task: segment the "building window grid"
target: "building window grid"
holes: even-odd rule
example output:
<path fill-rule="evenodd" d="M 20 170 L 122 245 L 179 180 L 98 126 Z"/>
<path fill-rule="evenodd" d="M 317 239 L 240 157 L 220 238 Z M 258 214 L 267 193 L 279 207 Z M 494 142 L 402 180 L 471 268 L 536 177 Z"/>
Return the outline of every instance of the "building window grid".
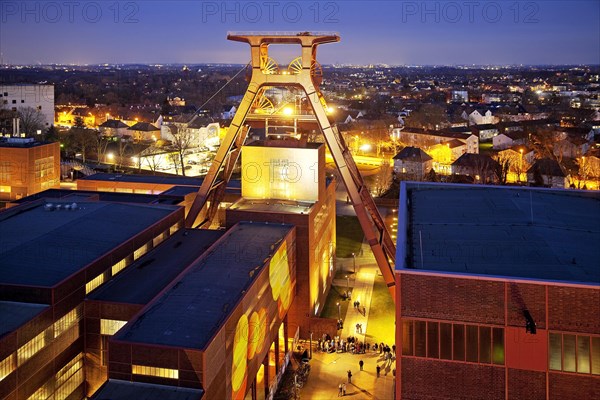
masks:
<path fill-rule="evenodd" d="M 411 319 L 412 320 L 405 320 L 411 330 L 409 335 L 411 342 L 410 349 L 405 348 L 403 343 L 403 356 L 438 359 L 446 361 L 453 361 L 478 364 L 503 366 L 505 358 L 504 328 L 487 325 L 459 324 L 449 322 Z M 477 334 L 478 344 L 477 342 L 478 361 L 471 361 L 467 360 L 467 350 L 469 347 L 467 340 L 468 335 L 466 333 L 468 329 L 476 326 L 478 335 Z M 450 358 L 442 358 L 442 344 L 440 323 L 445 323 L 451 325 L 450 330 L 450 341 L 451 346 L 449 350 Z M 489 351 L 490 357 L 489 361 L 482 361 L 480 352 L 481 336 L 481 328 L 490 328 L 490 339 Z M 454 358 L 454 326 L 463 326 L 463 347 L 464 353 L 461 359 Z M 438 324 L 437 331 L 437 356 L 429 356 L 430 352 L 429 323 Z M 422 352 L 423 355 L 418 355 L 417 343 L 418 337 L 416 332 L 415 322 L 424 323 L 426 328 L 421 332 L 426 336 L 424 341 L 425 347 Z M 496 330 L 496 335 L 501 336 L 501 346 L 497 346 L 503 350 L 495 359 L 494 355 L 494 330 Z M 408 350 L 408 354 L 405 354 L 404 349 Z"/>
<path fill-rule="evenodd" d="M 54 323 L 54 338 L 56 338 L 74 326 L 80 321 L 81 317 L 81 305 L 72 310 L 60 319 Z"/>
<path fill-rule="evenodd" d="M 584 335 L 575 333 L 559 332 L 549 332 L 548 347 L 548 369 L 552 371 L 590 375 L 600 375 L 600 336 Z M 570 349 L 565 350 L 565 337 L 570 340 L 574 338 L 574 346 Z M 579 353 L 587 354 L 582 357 Z M 588 343 L 582 346 L 582 342 Z M 560 360 L 559 364 L 553 364 Z M 557 343 L 561 346 L 556 347 Z M 565 357 L 569 357 L 568 361 Z"/>
<path fill-rule="evenodd" d="M 38 352 L 47 344 L 46 338 L 46 334 L 54 328 L 51 326 L 44 331 L 43 331 L 28 342 L 22 346 L 17 350 L 17 360 L 19 366 L 35 355 Z"/>
<path fill-rule="evenodd" d="M 4 359 L 5 360 L 0 361 L 0 381 L 1 381 L 13 372 L 16 368 L 15 357 L 15 353 L 13 353 Z"/>
<path fill-rule="evenodd" d="M 158 377 L 174 379 L 179 379 L 179 371 L 176 369 L 172 369 L 164 368 L 149 366 L 138 365 L 132 364 L 132 374 L 151 376 Z"/>
<path fill-rule="evenodd" d="M 38 400 L 65 399 L 78 387 L 83 383 L 83 363 L 82 354 L 80 353 L 59 371 L 49 380 L 34 392 L 27 400 Z"/>
<path fill-rule="evenodd" d="M 50 156 L 42 159 L 35 160 L 34 165 L 34 173 L 35 181 L 38 182 L 48 180 L 48 178 L 52 179 L 54 176 L 54 157 Z"/>

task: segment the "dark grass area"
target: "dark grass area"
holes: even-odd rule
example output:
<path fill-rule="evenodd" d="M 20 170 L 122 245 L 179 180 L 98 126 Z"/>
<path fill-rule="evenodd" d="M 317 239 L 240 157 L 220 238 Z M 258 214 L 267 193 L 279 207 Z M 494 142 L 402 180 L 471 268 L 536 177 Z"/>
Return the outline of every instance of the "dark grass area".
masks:
<path fill-rule="evenodd" d="M 395 304 L 384 280 L 382 276 L 376 275 L 374 283 L 367 327 L 367 333 L 374 341 L 386 343 L 390 345 L 394 343 L 395 339 Z"/>
<path fill-rule="evenodd" d="M 358 221 L 357 217 L 351 216 L 336 216 L 336 256 L 339 258 L 347 258 L 352 257 L 352 253 L 359 253 L 364 237 L 360 224 Z"/>
<path fill-rule="evenodd" d="M 330 290 L 327 298 L 321 313 L 321 317 L 326 318 L 331 318 L 338 319 L 338 312 L 337 303 L 340 302 L 340 313 L 342 317 L 346 315 L 346 311 L 348 307 L 349 301 L 344 299 L 343 295 L 346 290 L 346 286 L 332 286 Z"/>

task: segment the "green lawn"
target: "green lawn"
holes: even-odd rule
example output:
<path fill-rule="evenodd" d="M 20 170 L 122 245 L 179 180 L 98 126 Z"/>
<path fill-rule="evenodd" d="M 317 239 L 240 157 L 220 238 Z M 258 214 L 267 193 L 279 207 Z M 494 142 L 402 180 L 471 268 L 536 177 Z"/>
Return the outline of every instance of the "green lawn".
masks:
<path fill-rule="evenodd" d="M 385 282 L 382 276 L 376 276 L 374 282 L 372 297 L 369 313 L 369 317 L 366 332 L 371 342 L 383 342 L 391 346 L 395 341 L 395 305 Z"/>
<path fill-rule="evenodd" d="M 364 236 L 359 222 L 358 221 L 357 217 L 351 216 L 336 216 L 336 256 L 339 258 L 347 258 L 352 257 L 352 253 L 359 253 Z"/>
<path fill-rule="evenodd" d="M 339 302 L 341 307 L 340 312 L 342 317 L 346 315 L 346 311 L 348 307 L 349 301 L 344 301 L 342 295 L 346 290 L 346 286 L 332 286 L 330 290 L 320 316 L 324 318 L 331 318 L 338 319 L 338 314 L 337 303 Z"/>

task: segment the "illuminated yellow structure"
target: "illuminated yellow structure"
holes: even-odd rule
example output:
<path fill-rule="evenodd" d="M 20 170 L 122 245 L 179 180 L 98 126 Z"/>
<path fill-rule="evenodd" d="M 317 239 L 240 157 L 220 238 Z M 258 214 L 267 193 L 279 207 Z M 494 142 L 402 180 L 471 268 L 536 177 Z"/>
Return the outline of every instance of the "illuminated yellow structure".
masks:
<path fill-rule="evenodd" d="M 230 33 L 227 39 L 250 44 L 251 51 L 251 70 L 249 86 L 240 104 L 223 141 L 201 187 L 186 219 L 186 226 L 193 227 L 210 224 L 216 213 L 226 185 L 230 178 L 249 130 L 247 123 L 258 122 L 263 124 L 269 137 L 269 127 L 275 123 L 284 129 L 286 136 L 295 137 L 298 124 L 315 125 L 322 133 L 344 183 L 364 233 L 386 282 L 395 299 L 393 265 L 395 258 L 395 245 L 351 155 L 338 128 L 329 121 L 328 114 L 329 109 L 319 88 L 322 80 L 322 69 L 316 58 L 318 44 L 339 42 L 340 38 L 336 33 Z M 281 68 L 269 55 L 269 45 L 300 45 L 301 55 L 290 62 L 286 68 Z M 287 99 L 279 108 L 267 97 L 270 90 L 285 88 L 300 95 Z M 273 186 L 260 185 L 257 191 L 266 190 L 261 196 L 267 197 L 267 189 L 272 192 Z M 296 196 L 289 192 L 289 198 Z M 317 310 L 321 304 L 314 304 Z M 262 160 L 267 162 L 270 166 L 272 161 Z M 285 192 L 282 199 L 287 199 Z"/>
<path fill-rule="evenodd" d="M 287 254 L 275 255 L 271 261 L 270 280 L 273 298 L 278 304 L 280 318 L 287 314 L 291 333 L 300 330 L 300 335 L 305 337 L 311 329 L 312 318 L 318 316 L 326 299 L 334 274 L 335 258 L 335 180 L 325 178 L 325 145 L 321 143 L 309 143 L 292 140 L 271 140 L 255 142 L 242 148 L 242 198 L 226 210 L 226 225 L 230 227 L 241 221 L 270 222 L 292 224 L 296 226 L 296 247 L 304 250 L 296 252 L 296 279 L 295 296 L 289 283 L 291 279 L 286 273 L 287 269 L 278 265 L 287 262 Z M 249 354 L 253 351 L 249 346 Z"/>

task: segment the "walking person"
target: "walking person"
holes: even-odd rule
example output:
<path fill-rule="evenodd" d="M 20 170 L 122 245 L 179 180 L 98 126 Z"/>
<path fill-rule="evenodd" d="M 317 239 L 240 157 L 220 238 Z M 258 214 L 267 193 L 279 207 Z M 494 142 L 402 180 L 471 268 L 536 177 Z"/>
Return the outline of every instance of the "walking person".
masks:
<path fill-rule="evenodd" d="M 352 375 L 351 370 L 349 370 L 347 371 L 348 383 L 352 383 L 351 382 Z"/>
<path fill-rule="evenodd" d="M 342 383 L 342 396 L 345 396 L 346 394 L 346 384 L 344 383 Z"/>
<path fill-rule="evenodd" d="M 360 371 L 363 371 L 364 361 L 361 359 L 359 362 Z"/>
<path fill-rule="evenodd" d="M 338 386 L 339 390 L 338 393 L 338 397 L 341 397 L 343 394 L 343 385 L 341 382 Z"/>

